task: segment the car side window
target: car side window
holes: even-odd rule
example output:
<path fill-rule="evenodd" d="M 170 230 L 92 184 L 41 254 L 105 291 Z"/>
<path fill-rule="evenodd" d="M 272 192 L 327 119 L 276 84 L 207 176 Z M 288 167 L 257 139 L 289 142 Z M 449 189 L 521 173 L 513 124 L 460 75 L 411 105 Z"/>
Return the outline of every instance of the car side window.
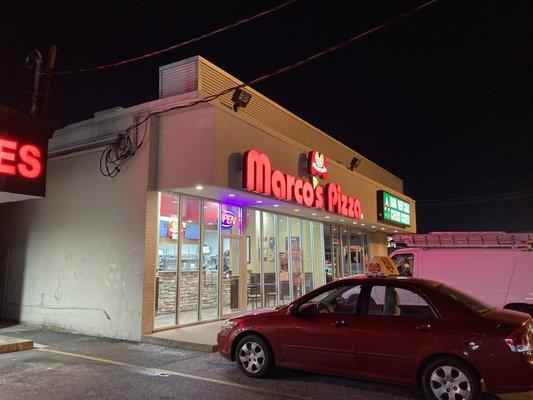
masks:
<path fill-rule="evenodd" d="M 411 290 L 395 286 L 375 285 L 371 291 L 367 311 L 367 315 L 381 315 L 401 317 L 408 317 L 429 318 L 436 317 L 430 305 L 419 295 Z"/>
<path fill-rule="evenodd" d="M 324 313 L 339 314 L 354 314 L 356 309 L 358 300 L 361 292 L 361 284 L 356 284 L 354 285 L 345 285 L 334 288 L 321 293 L 308 301 L 309 302 L 320 303 L 324 306 L 323 311 Z"/>

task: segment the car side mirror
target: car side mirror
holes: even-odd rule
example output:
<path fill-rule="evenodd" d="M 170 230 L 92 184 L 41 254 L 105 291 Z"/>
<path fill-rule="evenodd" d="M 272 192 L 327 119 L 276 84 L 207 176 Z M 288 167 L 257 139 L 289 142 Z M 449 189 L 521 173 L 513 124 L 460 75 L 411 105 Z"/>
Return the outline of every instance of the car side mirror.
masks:
<path fill-rule="evenodd" d="M 308 303 L 304 303 L 302 304 L 298 307 L 293 308 L 293 314 L 298 315 L 313 315 L 318 314 L 318 303 L 309 302 Z"/>

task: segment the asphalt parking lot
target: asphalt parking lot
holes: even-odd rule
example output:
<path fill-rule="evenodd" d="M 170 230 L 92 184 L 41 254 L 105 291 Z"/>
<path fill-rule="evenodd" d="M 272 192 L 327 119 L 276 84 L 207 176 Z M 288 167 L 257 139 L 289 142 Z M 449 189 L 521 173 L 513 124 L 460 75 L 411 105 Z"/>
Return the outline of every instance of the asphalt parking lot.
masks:
<path fill-rule="evenodd" d="M 0 334 L 33 339 L 41 348 L 20 352 L 0 355 L 0 399 L 163 399 L 375 399 L 391 400 L 396 399 L 418 399 L 417 395 L 410 388 L 289 370 L 278 370 L 274 379 L 257 380 L 244 377 L 234 365 L 216 354 L 212 354 L 168 348 L 156 345 L 93 337 L 22 327 L 0 329 Z M 486 395 L 483 400 L 495 400 L 499 397 Z"/>

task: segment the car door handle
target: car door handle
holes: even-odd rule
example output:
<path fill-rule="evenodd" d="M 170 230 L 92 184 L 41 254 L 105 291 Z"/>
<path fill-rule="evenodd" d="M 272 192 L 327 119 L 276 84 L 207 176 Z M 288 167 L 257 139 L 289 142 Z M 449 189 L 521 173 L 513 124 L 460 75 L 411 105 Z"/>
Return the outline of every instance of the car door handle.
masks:
<path fill-rule="evenodd" d="M 340 320 L 333 322 L 332 325 L 336 327 L 346 327 L 349 325 L 343 320 L 338 321 Z"/>
<path fill-rule="evenodd" d="M 423 324 L 415 327 L 414 330 L 423 331 L 427 331 L 431 329 L 431 325 L 429 323 L 427 324 Z"/>

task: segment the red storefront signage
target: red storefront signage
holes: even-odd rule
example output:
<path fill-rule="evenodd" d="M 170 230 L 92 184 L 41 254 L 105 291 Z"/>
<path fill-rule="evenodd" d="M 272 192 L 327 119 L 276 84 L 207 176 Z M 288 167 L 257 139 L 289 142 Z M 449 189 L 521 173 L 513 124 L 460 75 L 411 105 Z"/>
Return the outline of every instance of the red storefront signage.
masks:
<path fill-rule="evenodd" d="M 48 146 L 48 140 L 52 136 L 54 127 L 49 123 L 40 119 L 0 106 L 0 194 L 10 193 L 6 196 L 0 196 L 4 199 L 23 200 L 25 196 L 40 197 L 45 196 L 46 188 L 46 177 Z"/>
<path fill-rule="evenodd" d="M 17 175 L 26 179 L 34 179 L 39 177 L 43 171 L 42 158 L 43 153 L 40 148 L 32 144 L 23 143 L 0 136 L 0 175 Z"/>
<path fill-rule="evenodd" d="M 343 194 L 341 186 L 334 183 L 328 183 L 324 186 L 318 184 L 314 186 L 310 181 L 295 177 L 289 174 L 285 174 L 278 170 L 272 170 L 270 159 L 267 155 L 255 150 L 249 150 L 244 154 L 243 165 L 243 187 L 248 190 L 268 195 L 272 195 L 281 200 L 292 201 L 304 206 L 320 209 L 324 208 L 326 211 L 357 219 L 361 219 L 362 207 L 359 199 Z M 308 161 L 308 172 L 322 177 L 327 176 L 327 160 L 323 154 L 311 152 Z"/>

